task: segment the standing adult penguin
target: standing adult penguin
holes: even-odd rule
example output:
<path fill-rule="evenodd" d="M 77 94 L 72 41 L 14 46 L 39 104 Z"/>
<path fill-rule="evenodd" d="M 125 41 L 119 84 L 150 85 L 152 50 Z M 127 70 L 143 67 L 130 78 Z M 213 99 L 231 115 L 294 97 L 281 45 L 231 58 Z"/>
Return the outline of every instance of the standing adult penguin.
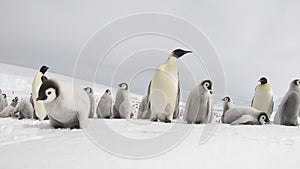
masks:
<path fill-rule="evenodd" d="M 44 120 L 46 118 L 47 114 L 46 110 L 45 109 L 44 104 L 43 102 L 39 102 L 36 100 L 38 96 L 38 92 L 40 88 L 41 84 L 42 86 L 43 81 L 47 79 L 44 75 L 49 68 L 50 67 L 44 66 L 42 66 L 39 71 L 36 75 L 34 79 L 33 78 L 32 87 L 32 94 L 34 106 L 36 116 L 40 119 L 38 120 Z"/>
<path fill-rule="evenodd" d="M 290 126 L 294 126 L 298 125 L 298 117 L 300 106 L 300 81 L 299 79 L 295 79 L 290 83 L 290 87 L 288 91 L 282 100 L 275 115 L 274 122 L 274 124 L 285 125 Z"/>
<path fill-rule="evenodd" d="M 269 117 L 270 117 L 273 111 L 274 102 L 273 101 L 273 94 L 271 85 L 268 83 L 268 79 L 265 77 L 261 77 L 259 80 L 260 84 L 257 85 L 254 96 L 252 100 L 251 107 L 255 108 L 261 111 L 266 112 Z"/>
<path fill-rule="evenodd" d="M 224 123 L 225 123 L 224 119 L 226 111 L 234 107 L 235 106 L 231 98 L 227 96 L 228 97 L 223 98 L 222 101 L 224 101 L 223 110 L 223 114 L 221 118 L 221 122 Z"/>
<path fill-rule="evenodd" d="M 111 91 L 108 89 L 107 89 L 100 99 L 100 100 L 97 106 L 96 113 L 98 118 L 110 118 L 112 115 L 112 100 Z"/>
<path fill-rule="evenodd" d="M 42 84 L 39 90 L 38 98 L 35 100 L 44 102 L 45 108 L 48 114 L 49 119 L 51 125 L 55 128 L 83 128 L 87 127 L 88 123 L 88 117 L 90 110 L 90 104 L 89 97 L 86 91 L 79 87 L 74 84 L 64 82 L 55 80 L 45 80 Z"/>
<path fill-rule="evenodd" d="M 113 107 L 113 117 L 116 118 L 122 118 L 129 119 L 133 111 L 132 108 L 132 103 L 130 95 L 128 88 L 128 85 L 125 83 L 121 83 L 120 85 L 119 83 L 119 88 L 117 91 L 116 96 L 115 103 Z"/>
<path fill-rule="evenodd" d="M 194 123 L 198 124 L 205 123 L 210 123 L 212 120 L 212 99 L 211 94 L 212 88 L 212 84 L 211 80 L 204 80 L 201 84 L 197 85 L 190 93 L 187 100 L 185 109 L 184 118 L 188 123 Z"/>
<path fill-rule="evenodd" d="M 170 123 L 176 110 L 178 107 L 180 96 L 177 64 L 177 59 L 188 53 L 191 53 L 191 51 L 186 51 L 181 49 L 177 49 L 172 51 L 169 56 L 167 61 L 161 64 L 155 69 L 154 74 L 150 83 L 150 90 L 148 96 L 150 104 L 151 116 L 151 121 L 155 121 L 159 120 L 167 123 Z"/>
<path fill-rule="evenodd" d="M 83 89 L 88 93 L 88 94 L 90 102 L 90 109 L 89 118 L 93 118 L 95 113 L 95 98 L 93 90 L 91 87 L 87 87 Z"/>

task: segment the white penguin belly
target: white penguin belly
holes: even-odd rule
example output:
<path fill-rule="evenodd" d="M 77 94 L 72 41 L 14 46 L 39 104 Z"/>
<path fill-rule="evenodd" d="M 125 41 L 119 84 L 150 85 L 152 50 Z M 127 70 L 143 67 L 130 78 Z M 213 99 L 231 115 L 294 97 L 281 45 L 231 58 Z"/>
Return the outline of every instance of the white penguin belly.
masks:
<path fill-rule="evenodd" d="M 257 91 L 255 94 L 255 96 L 253 102 L 253 107 L 257 109 L 265 112 L 268 113 L 270 106 L 272 103 L 272 91 L 266 92 L 261 91 Z"/>
<path fill-rule="evenodd" d="M 158 70 L 156 70 L 151 85 L 151 91 L 150 95 L 151 107 L 152 112 L 157 114 L 160 113 L 164 113 L 169 114 L 174 112 L 176 101 L 178 90 L 178 83 L 177 76 L 175 77 L 171 74 L 167 72 Z M 165 112 L 165 109 L 168 104 L 170 105 L 170 110 L 167 112 Z"/>
<path fill-rule="evenodd" d="M 33 81 L 32 86 L 32 94 L 34 105 L 35 112 L 37 116 L 40 120 L 43 120 L 47 115 L 47 113 L 44 106 L 44 103 L 39 101 L 36 101 L 36 99 L 38 96 L 38 94 L 40 87 L 42 84 L 41 77 L 44 75 L 40 72 L 38 72 Z"/>

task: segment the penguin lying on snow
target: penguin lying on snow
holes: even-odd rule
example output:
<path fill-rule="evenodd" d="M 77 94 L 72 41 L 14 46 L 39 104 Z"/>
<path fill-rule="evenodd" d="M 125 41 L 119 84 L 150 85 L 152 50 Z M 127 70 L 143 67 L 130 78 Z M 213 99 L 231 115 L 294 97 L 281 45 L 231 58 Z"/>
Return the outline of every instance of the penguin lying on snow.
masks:
<path fill-rule="evenodd" d="M 99 102 L 97 107 L 96 112 L 98 118 L 110 118 L 112 115 L 112 99 L 111 92 L 108 88 L 102 96 Z"/>
<path fill-rule="evenodd" d="M 151 117 L 151 121 L 155 121 L 159 120 L 167 123 L 170 123 L 173 118 L 173 114 L 177 114 L 176 110 L 180 107 L 178 105 L 179 103 L 180 95 L 177 65 L 177 59 L 188 53 L 191 53 L 191 51 L 187 51 L 180 49 L 176 49 L 170 54 L 166 62 L 161 64 L 155 69 L 153 77 L 149 87 L 150 89 L 148 93 L 148 98 L 150 103 Z"/>
<path fill-rule="evenodd" d="M 255 90 L 255 94 L 252 101 L 251 106 L 251 107 L 256 108 L 256 109 L 267 113 L 269 117 L 270 117 L 273 111 L 274 102 L 273 101 L 273 94 L 271 85 L 268 83 L 268 79 L 265 77 L 263 77 L 258 81 L 262 84 L 257 85 L 257 86 Z"/>
<path fill-rule="evenodd" d="M 79 87 L 73 84 L 68 83 L 55 80 L 45 80 L 42 84 L 39 90 L 37 101 L 43 102 L 49 118 L 51 125 L 56 128 L 83 128 L 87 126 L 87 122 L 90 109 L 90 104 L 89 97 L 86 91 Z"/>
<path fill-rule="evenodd" d="M 16 106 L 14 110 L 15 115 L 18 114 L 17 116 L 20 120 L 21 119 L 25 118 L 32 119 L 34 114 L 33 112 L 33 108 L 31 104 L 28 99 L 23 98 L 19 100 L 17 105 Z"/>
<path fill-rule="evenodd" d="M 290 87 L 288 91 L 282 100 L 280 104 L 277 112 L 274 119 L 274 124 L 284 125 L 291 126 L 297 126 L 298 124 L 298 117 L 300 106 L 300 81 L 299 79 L 295 79 L 297 80 L 293 80 L 290 84 Z"/>
<path fill-rule="evenodd" d="M 224 115 L 223 119 L 224 123 L 229 124 L 236 125 L 243 124 L 262 125 L 267 124 L 270 122 L 267 114 L 256 109 L 251 107 L 241 106 L 234 106 L 232 102 L 232 105 L 230 102 L 230 106 L 228 106 L 229 109 L 228 110 L 224 112 L 223 117 Z M 226 102 L 223 104 L 228 104 L 229 100 L 230 100 L 231 103 L 232 101 L 229 97 L 225 97 L 223 100 Z"/>
<path fill-rule="evenodd" d="M 209 80 L 204 80 L 204 81 L 193 89 L 190 93 L 187 100 L 186 105 L 184 116 L 184 119 L 189 123 L 194 123 L 199 124 L 204 123 L 208 123 L 212 121 L 212 100 L 211 96 L 212 86 L 212 82 Z"/>
<path fill-rule="evenodd" d="M 119 88 L 117 91 L 116 96 L 115 103 L 113 107 L 113 117 L 116 118 L 122 118 L 129 119 L 132 115 L 133 110 L 132 109 L 132 103 L 130 95 L 128 88 L 128 85 L 125 83 L 121 83 L 120 85 L 119 83 Z"/>

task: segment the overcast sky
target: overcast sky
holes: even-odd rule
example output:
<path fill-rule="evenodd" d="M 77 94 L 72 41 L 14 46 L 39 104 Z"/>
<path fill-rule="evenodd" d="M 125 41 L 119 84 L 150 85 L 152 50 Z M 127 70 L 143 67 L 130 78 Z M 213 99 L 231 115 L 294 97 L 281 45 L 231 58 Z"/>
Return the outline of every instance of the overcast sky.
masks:
<path fill-rule="evenodd" d="M 139 0 L 131 1 L 115 1 L 111 0 L 103 1 L 63 0 L 57 1 L 29 0 L 25 1 L 5 0 L 0 0 L 0 62 L 38 69 L 43 63 L 51 66 L 49 71 L 71 76 L 74 70 L 76 59 L 87 40 L 99 29 L 117 19 L 129 15 L 146 12 L 157 12 L 177 16 L 196 26 L 208 38 L 215 48 L 223 68 L 216 68 L 224 70 L 226 85 L 226 93 L 234 98 L 250 100 L 253 95 L 258 79 L 263 75 L 267 76 L 272 84 L 275 95 L 282 96 L 286 91 L 291 80 L 300 76 L 300 53 L 299 49 L 300 43 L 300 1 L 294 0 L 228 0 L 222 1 L 208 0 L 193 0 L 189 1 L 167 0 L 163 1 L 159 0 L 143 1 Z M 98 77 L 97 81 L 106 85 L 111 85 L 111 77 L 115 72 L 118 80 L 126 81 L 123 74 L 126 69 L 114 72 L 116 66 L 124 59 L 123 65 L 130 65 L 128 71 L 132 71 L 138 66 L 140 71 L 148 62 L 152 67 L 165 60 L 169 51 L 181 46 L 169 39 L 154 37 L 142 36 L 130 40 L 111 51 L 109 58 L 115 58 L 104 62 L 99 71 L 107 76 Z M 182 59 L 179 63 L 180 76 L 186 78 L 182 83 L 195 80 L 197 84 L 203 79 L 209 77 L 204 65 L 195 61 L 196 55 L 192 54 Z M 143 93 L 152 73 L 150 71 L 141 76 L 137 75 L 135 80 L 143 85 L 131 84 L 136 92 Z M 122 55 L 130 45 L 139 52 L 128 59 L 124 60 L 132 52 Z M 154 48 L 153 57 L 149 57 L 146 51 L 142 51 L 149 48 Z M 185 67 L 190 67 L 196 79 L 190 78 L 190 74 Z M 182 84 L 187 92 L 193 84 Z M 90 67 L 87 60 L 86 69 Z M 86 71 L 87 77 L 90 72 Z M 163 59 L 160 55 L 164 55 Z"/>

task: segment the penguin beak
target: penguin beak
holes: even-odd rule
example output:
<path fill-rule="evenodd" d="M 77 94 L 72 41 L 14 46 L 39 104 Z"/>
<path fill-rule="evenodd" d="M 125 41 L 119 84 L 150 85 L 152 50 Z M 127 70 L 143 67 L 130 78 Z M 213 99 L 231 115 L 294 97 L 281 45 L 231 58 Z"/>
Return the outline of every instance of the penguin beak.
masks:
<path fill-rule="evenodd" d="M 117 86 L 122 87 L 122 84 L 120 84 Z"/>
<path fill-rule="evenodd" d="M 223 98 L 222 101 L 225 101 L 225 98 Z"/>
<path fill-rule="evenodd" d="M 185 53 L 183 54 L 192 53 L 192 51 L 185 51 Z"/>
<path fill-rule="evenodd" d="M 47 97 L 45 96 L 37 96 L 39 97 L 35 100 L 38 101 L 42 101 L 47 99 Z"/>
<path fill-rule="evenodd" d="M 210 90 L 210 94 L 213 94 L 213 92 L 214 91 Z"/>

